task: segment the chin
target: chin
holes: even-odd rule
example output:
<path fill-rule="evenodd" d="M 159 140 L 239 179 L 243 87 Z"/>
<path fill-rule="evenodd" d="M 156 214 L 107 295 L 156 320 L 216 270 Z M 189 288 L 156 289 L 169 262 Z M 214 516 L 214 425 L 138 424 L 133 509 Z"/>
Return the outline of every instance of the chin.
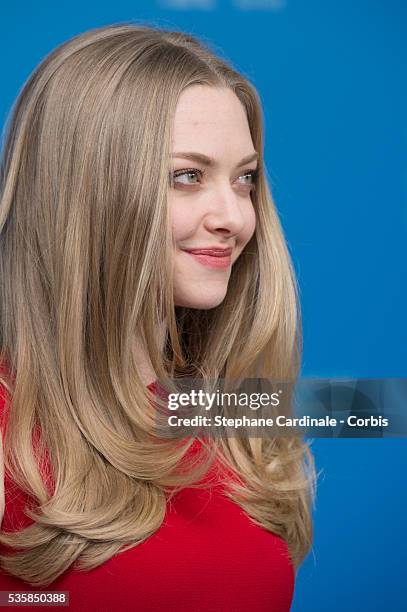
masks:
<path fill-rule="evenodd" d="M 216 292 L 212 294 L 209 293 L 205 294 L 187 295 L 183 295 L 175 296 L 175 305 L 177 306 L 200 310 L 208 310 L 216 307 L 220 305 L 224 300 L 226 295 L 226 290 L 221 292 Z"/>

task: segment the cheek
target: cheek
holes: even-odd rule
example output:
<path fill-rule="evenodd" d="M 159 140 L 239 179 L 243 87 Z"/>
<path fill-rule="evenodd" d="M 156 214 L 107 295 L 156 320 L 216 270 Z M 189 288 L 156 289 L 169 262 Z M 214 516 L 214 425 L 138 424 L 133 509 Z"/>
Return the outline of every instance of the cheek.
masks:
<path fill-rule="evenodd" d="M 243 244 L 247 244 L 250 240 L 255 232 L 256 224 L 256 213 L 253 204 L 249 205 L 244 213 L 244 228 L 241 234 L 241 240 Z"/>
<path fill-rule="evenodd" d="M 199 217 L 191 211 L 191 207 L 187 208 L 175 202 L 170 202 L 170 215 L 172 234 L 175 242 L 179 242 L 189 238 L 190 236 L 194 234 L 199 223 Z"/>

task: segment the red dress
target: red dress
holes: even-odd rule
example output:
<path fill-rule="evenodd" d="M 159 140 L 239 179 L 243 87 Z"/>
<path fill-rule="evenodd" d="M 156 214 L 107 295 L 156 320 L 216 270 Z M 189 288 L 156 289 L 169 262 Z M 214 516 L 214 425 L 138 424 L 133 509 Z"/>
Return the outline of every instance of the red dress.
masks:
<path fill-rule="evenodd" d="M 286 543 L 281 538 L 252 523 L 241 508 L 225 496 L 219 484 L 209 489 L 186 488 L 176 495 L 168 506 L 163 524 L 148 540 L 133 548 L 117 555 L 93 570 L 82 572 L 71 567 L 47 587 L 39 589 L 9 575 L 0 568 L 0 591 L 69 591 L 70 603 L 68 609 L 78 612 L 122 612 L 126 610 L 141 612 L 286 612 L 290 609 L 294 586 L 294 570 Z M 24 514 L 24 507 L 30 499 L 5 475 L 5 511 L 1 529 L 7 532 L 16 530 L 33 522 Z M 4 402 L 5 390 L 0 384 L 0 415 Z M 30 605 L 29 610 L 44 610 L 43 606 Z M 154 382 L 148 388 L 155 390 Z"/>

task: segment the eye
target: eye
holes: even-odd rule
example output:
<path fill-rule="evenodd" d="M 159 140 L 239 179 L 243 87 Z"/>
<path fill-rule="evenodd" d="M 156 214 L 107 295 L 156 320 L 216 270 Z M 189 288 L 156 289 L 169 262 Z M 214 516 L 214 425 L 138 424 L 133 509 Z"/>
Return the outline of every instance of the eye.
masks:
<path fill-rule="evenodd" d="M 198 179 L 202 179 L 206 171 L 200 169 L 192 168 L 188 168 L 175 171 L 170 176 L 170 182 L 175 185 L 186 186 L 200 184 Z"/>
<path fill-rule="evenodd" d="M 250 188 L 249 191 L 251 191 L 255 189 L 259 173 L 257 168 L 246 172 L 238 177 L 238 180 L 242 179 L 245 181 L 240 183 L 241 186 Z"/>

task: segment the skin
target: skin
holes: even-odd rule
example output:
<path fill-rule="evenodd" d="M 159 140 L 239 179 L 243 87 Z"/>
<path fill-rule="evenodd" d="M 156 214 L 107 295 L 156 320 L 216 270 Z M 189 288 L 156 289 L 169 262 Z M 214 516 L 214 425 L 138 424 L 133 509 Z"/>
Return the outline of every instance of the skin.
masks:
<path fill-rule="evenodd" d="M 254 178 L 246 173 L 257 168 L 257 160 L 240 165 L 241 160 L 256 153 L 252 140 L 244 108 L 235 94 L 230 89 L 195 85 L 186 89 L 180 96 L 175 113 L 171 167 L 173 182 L 169 190 L 169 202 L 174 248 L 174 300 L 176 305 L 197 309 L 210 309 L 219 305 L 225 298 L 232 267 L 255 231 L 256 218 L 251 196 Z M 188 249 L 210 247 L 232 247 L 231 266 L 221 269 L 211 268 L 203 265 L 184 251 Z M 145 348 L 137 340 L 136 353 L 141 378 L 146 385 L 157 379 Z M 180 152 L 193 152 L 203 154 L 213 159 L 213 166 L 207 167 L 202 163 L 175 154 Z M 165 337 L 165 321 L 158 331 L 162 345 Z"/>
<path fill-rule="evenodd" d="M 232 267 L 255 231 L 256 218 L 251 196 L 254 178 L 246 173 L 257 168 L 257 160 L 238 167 L 240 161 L 255 152 L 244 108 L 237 96 L 229 89 L 195 85 L 186 89 L 180 96 L 176 110 L 174 123 L 172 171 L 176 173 L 169 191 L 169 202 L 175 248 L 174 255 L 174 299 L 176 305 L 197 309 L 210 309 L 219 305 L 225 298 Z M 203 248 L 211 246 L 232 247 L 231 266 L 223 269 L 216 269 L 202 265 L 183 249 Z M 213 166 L 207 167 L 203 164 L 175 154 L 181 152 L 196 152 L 214 159 Z M 178 171 L 185 169 L 193 172 L 180 175 Z M 204 170 L 204 177 L 199 173 Z"/>

